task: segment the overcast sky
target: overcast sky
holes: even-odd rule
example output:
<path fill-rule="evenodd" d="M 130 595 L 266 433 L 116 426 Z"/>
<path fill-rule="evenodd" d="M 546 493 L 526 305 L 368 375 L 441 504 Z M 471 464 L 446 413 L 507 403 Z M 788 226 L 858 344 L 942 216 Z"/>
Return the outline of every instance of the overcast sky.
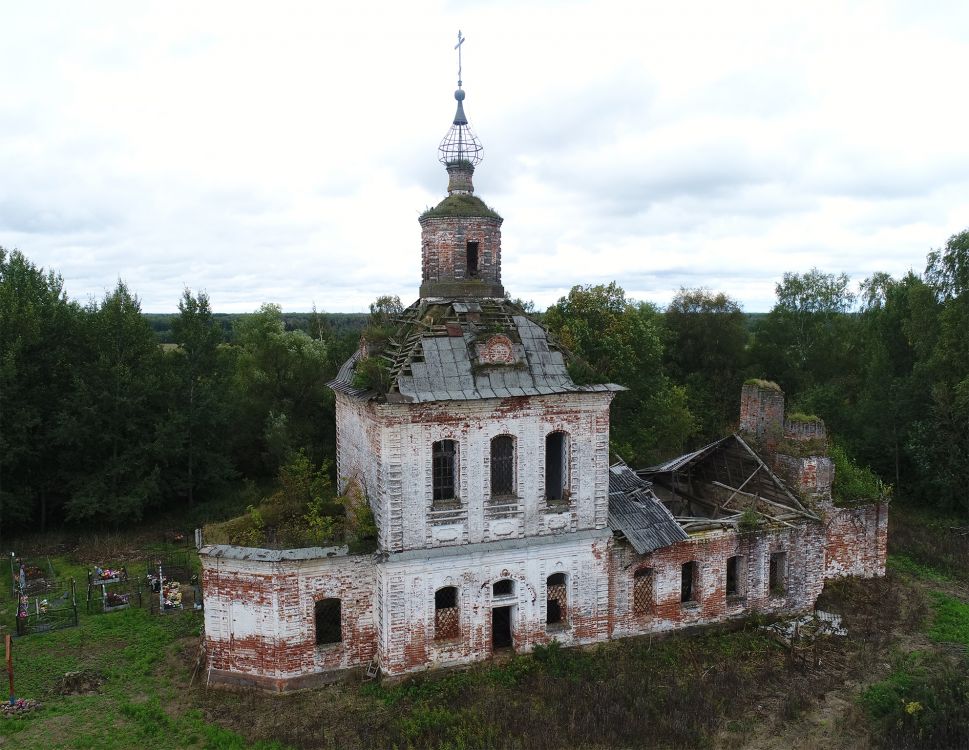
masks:
<path fill-rule="evenodd" d="M 845 271 L 858 281 L 874 271 L 922 271 L 926 252 L 969 224 L 969 2 L 951 2 L 520 2 L 61 2 L 0 0 L 0 244 L 63 274 L 70 297 L 99 298 L 122 277 L 140 297 L 144 311 L 172 312 L 184 287 L 207 291 L 217 312 L 244 312 L 273 301 L 288 310 L 362 311 L 378 294 L 398 294 L 406 304 L 416 299 L 420 276 L 420 213 L 445 196 L 447 180 L 436 151 L 453 118 L 457 29 L 464 31 L 465 112 L 486 150 L 475 176 L 476 193 L 503 216 L 503 280 L 507 291 L 545 307 L 575 284 L 617 281 L 633 297 L 665 304 L 680 286 L 722 289 L 750 311 L 768 310 L 783 271 Z"/>

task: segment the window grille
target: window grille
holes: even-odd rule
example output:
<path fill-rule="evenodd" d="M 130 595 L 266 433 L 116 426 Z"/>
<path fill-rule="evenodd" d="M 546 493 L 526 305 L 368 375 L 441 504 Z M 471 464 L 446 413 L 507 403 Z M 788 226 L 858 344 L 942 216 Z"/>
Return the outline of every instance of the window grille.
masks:
<path fill-rule="evenodd" d="M 554 432 L 546 435 L 545 458 L 545 492 L 547 501 L 561 501 L 565 499 L 566 457 L 566 443 L 565 434 L 561 432 Z"/>
<path fill-rule="evenodd" d="M 506 434 L 492 439 L 491 444 L 491 496 L 506 496 L 513 495 L 515 491 L 514 482 L 514 439 Z"/>
<path fill-rule="evenodd" d="M 653 599 L 653 585 L 652 570 L 648 568 L 644 568 L 636 571 L 634 575 L 633 590 L 633 614 L 639 616 L 646 615 L 652 611 Z"/>
<path fill-rule="evenodd" d="M 341 613 L 341 599 L 330 598 L 315 602 L 315 618 L 316 640 L 317 645 L 337 643 L 342 642 Z"/>
<path fill-rule="evenodd" d="M 547 610 L 546 623 L 550 625 L 563 624 L 567 621 L 567 591 L 565 574 L 557 573 L 547 578 Z"/>
<path fill-rule="evenodd" d="M 456 442 L 452 440 L 444 440 L 433 443 L 432 460 L 433 499 L 435 502 L 455 499 L 455 484 L 456 474 L 455 470 L 456 448 Z"/>
<path fill-rule="evenodd" d="M 457 587 L 445 587 L 435 592 L 435 640 L 443 640 L 457 638 L 460 632 L 459 615 L 459 609 L 457 605 Z"/>

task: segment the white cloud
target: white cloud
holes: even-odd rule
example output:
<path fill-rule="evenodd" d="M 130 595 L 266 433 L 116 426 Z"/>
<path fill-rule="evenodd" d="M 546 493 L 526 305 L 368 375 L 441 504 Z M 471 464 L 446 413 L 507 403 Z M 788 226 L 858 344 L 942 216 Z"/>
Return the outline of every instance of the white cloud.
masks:
<path fill-rule="evenodd" d="M 0 42 L 0 245 L 18 247 L 36 263 L 61 271 L 73 297 L 101 296 L 121 275 L 151 311 L 173 311 L 184 285 L 208 291 L 218 311 L 245 311 L 273 301 L 288 309 L 362 310 L 381 292 L 414 299 L 419 282 L 419 211 L 441 199 L 447 181 L 435 153 L 453 112 L 454 34 L 464 30 L 466 110 L 486 149 L 475 183 L 481 196 L 503 214 L 505 289 L 544 306 L 576 284 L 616 280 L 633 296 L 665 303 L 681 284 L 725 290 L 751 310 L 768 309 L 781 273 L 819 267 L 861 277 L 879 269 L 898 274 L 923 265 L 925 252 L 969 224 L 969 148 L 964 135 L 969 106 L 961 93 L 969 56 L 965 3 L 712 3 L 450 3 L 429 1 L 403 4 L 233 3 L 98 4 L 34 3 L 5 7 Z"/>

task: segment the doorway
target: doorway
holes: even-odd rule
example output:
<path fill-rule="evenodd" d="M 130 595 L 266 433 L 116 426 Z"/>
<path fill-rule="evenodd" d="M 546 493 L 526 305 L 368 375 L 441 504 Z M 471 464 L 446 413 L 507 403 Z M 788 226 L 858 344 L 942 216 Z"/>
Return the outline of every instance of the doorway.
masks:
<path fill-rule="evenodd" d="M 511 606 L 493 607 L 492 614 L 492 643 L 493 651 L 509 648 L 513 647 L 511 627 Z"/>

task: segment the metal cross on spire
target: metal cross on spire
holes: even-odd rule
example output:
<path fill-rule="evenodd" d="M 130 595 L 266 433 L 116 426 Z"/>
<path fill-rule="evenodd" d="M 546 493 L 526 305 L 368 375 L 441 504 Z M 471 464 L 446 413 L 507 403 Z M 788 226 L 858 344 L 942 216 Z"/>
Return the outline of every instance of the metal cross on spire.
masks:
<path fill-rule="evenodd" d="M 454 48 L 458 51 L 459 64 L 458 71 L 458 87 L 460 88 L 462 85 L 462 75 L 461 52 L 462 52 L 461 48 L 465 40 L 462 36 L 460 29 L 457 36 L 458 41 Z"/>

